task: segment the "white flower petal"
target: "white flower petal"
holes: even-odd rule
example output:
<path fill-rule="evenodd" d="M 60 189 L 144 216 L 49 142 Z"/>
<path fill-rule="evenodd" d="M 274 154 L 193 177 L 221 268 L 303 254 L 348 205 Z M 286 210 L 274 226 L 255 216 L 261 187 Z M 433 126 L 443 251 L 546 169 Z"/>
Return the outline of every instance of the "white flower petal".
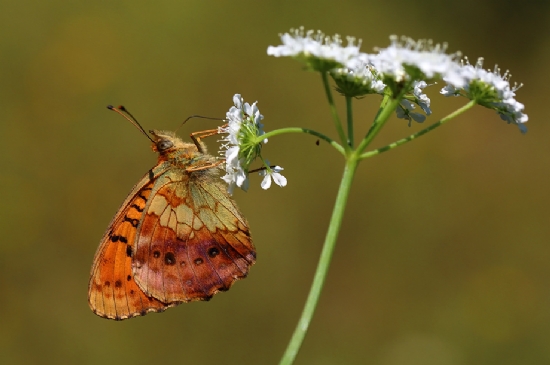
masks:
<path fill-rule="evenodd" d="M 410 112 L 409 114 L 412 119 L 417 122 L 420 123 L 424 122 L 426 118 L 426 116 L 422 114 L 414 112 Z"/>
<path fill-rule="evenodd" d="M 228 164 L 232 166 L 233 167 L 237 167 L 238 163 L 238 154 L 239 150 L 238 146 L 234 146 L 229 148 L 226 150 L 226 164 Z"/>
<path fill-rule="evenodd" d="M 272 175 L 272 177 L 275 183 L 281 187 L 283 187 L 287 185 L 287 180 L 284 176 L 279 173 L 275 172 L 273 172 Z"/>
<path fill-rule="evenodd" d="M 236 174 L 235 181 L 237 186 L 242 187 L 243 187 L 247 179 L 247 176 L 243 169 L 241 169 L 236 172 Z"/>
<path fill-rule="evenodd" d="M 243 101 L 243 100 L 240 94 L 235 94 L 233 98 L 233 102 L 235 106 L 237 109 L 241 109 L 241 108 Z"/>
<path fill-rule="evenodd" d="M 265 174 L 265 176 L 262 181 L 261 184 L 261 188 L 265 190 L 269 189 L 271 185 L 271 175 L 269 174 Z"/>

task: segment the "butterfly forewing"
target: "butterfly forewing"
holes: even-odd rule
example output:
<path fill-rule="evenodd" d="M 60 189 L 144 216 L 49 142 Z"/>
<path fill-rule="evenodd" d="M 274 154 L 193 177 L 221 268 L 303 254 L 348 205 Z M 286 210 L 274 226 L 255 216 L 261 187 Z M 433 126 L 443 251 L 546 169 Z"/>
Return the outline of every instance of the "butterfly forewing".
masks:
<path fill-rule="evenodd" d="M 94 259 L 89 287 L 89 303 L 91 308 L 97 315 L 112 319 L 124 319 L 154 311 L 161 311 L 170 306 L 147 295 L 139 288 L 134 280 L 131 265 L 132 249 L 136 235 L 137 225 L 142 216 L 145 204 L 151 193 L 152 183 L 145 183 L 149 180 L 145 177 L 122 206 L 104 236 Z"/>

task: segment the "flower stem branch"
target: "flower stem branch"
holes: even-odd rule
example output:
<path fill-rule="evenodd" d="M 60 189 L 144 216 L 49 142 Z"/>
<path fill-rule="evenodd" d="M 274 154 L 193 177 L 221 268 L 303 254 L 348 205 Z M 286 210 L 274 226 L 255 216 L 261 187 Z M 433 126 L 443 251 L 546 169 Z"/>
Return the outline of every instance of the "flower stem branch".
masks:
<path fill-rule="evenodd" d="M 274 130 L 266 133 L 258 137 L 258 139 L 262 140 L 267 138 L 271 138 L 277 135 L 291 133 L 304 133 L 312 135 L 327 142 L 332 146 L 339 152 L 345 156 L 345 149 L 340 144 L 329 137 L 323 134 L 311 129 L 296 127 L 290 127 L 288 128 L 283 128 Z"/>
<path fill-rule="evenodd" d="M 353 115 L 352 104 L 353 98 L 349 96 L 346 96 L 346 104 L 347 116 L 348 140 L 348 144 L 352 149 L 354 145 L 354 138 L 353 119 Z"/>
<path fill-rule="evenodd" d="M 353 178 L 359 161 L 355 155 L 350 155 L 347 161 L 339 188 L 325 240 L 309 294 L 300 318 L 291 339 L 279 364 L 280 365 L 291 365 L 294 360 L 306 334 L 319 299 L 326 277 L 342 221 Z"/>
<path fill-rule="evenodd" d="M 358 154 L 359 153 L 363 152 L 366 148 L 372 141 L 384 125 L 391 115 L 395 110 L 399 104 L 400 100 L 399 98 L 395 99 L 391 99 L 386 95 L 382 103 L 383 107 L 379 111 L 373 124 L 363 140 L 361 142 L 357 149 Z"/>
<path fill-rule="evenodd" d="M 330 84 L 328 78 L 328 72 L 321 72 L 321 74 L 325 91 L 329 105 L 332 116 L 334 121 L 335 127 L 340 138 L 340 142 L 344 145 L 346 150 L 351 149 L 347 143 L 347 138 L 345 134 L 335 105 L 330 87 Z"/>
<path fill-rule="evenodd" d="M 387 151 L 402 145 L 415 139 L 433 130 L 442 125 L 451 119 L 466 111 L 476 105 L 476 101 L 471 101 L 465 105 L 452 113 L 443 118 L 439 121 L 422 130 L 407 137 L 382 147 L 362 154 L 359 157 L 361 160 Z"/>

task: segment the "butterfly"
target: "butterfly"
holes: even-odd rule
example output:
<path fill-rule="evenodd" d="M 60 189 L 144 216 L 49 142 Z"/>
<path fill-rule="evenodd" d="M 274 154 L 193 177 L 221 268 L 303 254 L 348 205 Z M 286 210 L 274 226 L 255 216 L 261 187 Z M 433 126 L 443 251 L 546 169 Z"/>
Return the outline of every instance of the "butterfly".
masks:
<path fill-rule="evenodd" d="M 215 294 L 229 289 L 236 280 L 246 277 L 250 267 L 255 263 L 256 255 L 249 231 L 248 223 L 227 191 L 227 187 L 218 175 L 219 165 L 224 162 L 208 154 L 201 138 L 217 134 L 217 129 L 190 134 L 194 143 L 187 143 L 176 137 L 174 132 L 151 130 L 148 135 L 131 114 L 121 106 L 117 108 L 108 106 L 130 121 L 153 142 L 153 150 L 158 153 L 158 162 L 134 187 L 112 220 L 100 243 L 94 258 L 89 285 L 89 305 L 93 312 L 101 317 L 118 320 L 144 315 L 150 312 L 160 312 L 184 302 L 210 299 Z"/>

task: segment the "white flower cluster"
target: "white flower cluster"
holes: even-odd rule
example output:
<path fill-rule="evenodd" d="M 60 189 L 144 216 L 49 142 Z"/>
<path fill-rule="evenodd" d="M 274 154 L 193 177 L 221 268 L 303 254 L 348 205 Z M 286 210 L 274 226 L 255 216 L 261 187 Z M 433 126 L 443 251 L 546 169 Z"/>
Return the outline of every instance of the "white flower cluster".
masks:
<path fill-rule="evenodd" d="M 412 112 L 415 103 L 421 107 L 428 116 L 431 112 L 429 98 L 421 92 L 427 81 L 434 79 L 443 79 L 448 85 L 441 91 L 445 95 L 460 95 L 476 101 L 480 105 L 496 110 L 504 121 L 518 125 L 522 131 L 526 130 L 523 124 L 529 119 L 523 112 L 524 105 L 515 100 L 515 92 L 519 86 L 510 87 L 508 73 L 501 75 L 497 68 L 493 71 L 483 70 L 479 62 L 474 66 L 458 63 L 459 53 L 447 54 L 447 44 L 434 44 L 430 41 L 423 40 L 415 41 L 406 37 L 390 36 L 391 43 L 389 47 L 380 49 L 375 55 L 359 52 L 361 42 L 352 37 L 348 37 L 348 45 L 344 47 L 340 36 L 327 37 L 322 32 L 305 31 L 301 28 L 281 35 L 282 45 L 268 47 L 267 54 L 278 57 L 286 56 L 295 58 L 305 63 L 311 70 L 330 73 L 337 85 L 337 90 L 346 96 L 357 97 L 372 93 L 380 94 L 390 92 L 394 95 L 405 95 L 397 110 L 399 117 L 420 122 L 426 120 L 424 115 Z M 403 87 L 407 85 L 408 89 L 403 91 Z"/>
<path fill-rule="evenodd" d="M 527 130 L 524 123 L 528 121 L 528 116 L 523 113 L 524 105 L 515 100 L 515 92 L 523 85 L 517 85 L 511 86 L 509 81 L 510 75 L 507 70 L 502 76 L 499 69 L 496 65 L 493 71 L 483 69 L 483 58 L 479 58 L 475 66 L 472 66 L 466 58 L 461 65 L 460 74 L 464 81 L 463 86 L 457 86 L 452 83 L 448 83 L 441 91 L 441 94 L 448 96 L 463 96 L 476 101 L 478 104 L 494 110 L 499 114 L 502 119 L 508 123 L 516 124 L 524 134 Z"/>
<path fill-rule="evenodd" d="M 264 167 L 260 169 L 260 175 L 265 177 L 261 184 L 263 189 L 268 189 L 271 185 L 271 178 L 278 185 L 282 187 L 287 185 L 286 178 L 279 173 L 284 169 L 279 166 L 271 167 L 267 161 L 262 159 L 261 155 L 261 145 L 267 143 L 267 139 L 260 138 L 265 134 L 261 121 L 263 117 L 258 108 L 256 102 L 251 105 L 244 102 L 240 94 L 235 94 L 233 98 L 234 107 L 233 105 L 226 114 L 226 124 L 218 129 L 219 134 L 228 134 L 221 139 L 222 143 L 219 152 L 225 156 L 225 167 L 226 173 L 222 178 L 228 185 L 228 190 L 231 194 L 236 186 L 246 191 L 249 186 L 249 166 L 257 157 L 263 160 Z"/>
<path fill-rule="evenodd" d="M 430 41 L 423 40 L 415 41 L 410 38 L 404 37 L 390 36 L 391 44 L 389 47 L 382 49 L 376 54 L 362 54 L 361 58 L 373 65 L 373 67 L 386 77 L 393 79 L 397 83 L 409 80 L 429 79 L 446 77 L 451 82 L 456 82 L 459 87 L 463 84 L 458 74 L 458 66 L 457 62 L 458 54 L 446 54 L 447 45 L 434 44 Z"/>
<path fill-rule="evenodd" d="M 379 49 L 375 55 L 360 52 L 361 41 L 353 37 L 347 37 L 347 46 L 339 35 L 327 36 L 319 31 L 305 31 L 303 27 L 280 35 L 282 44 L 278 46 L 268 46 L 267 55 L 278 57 L 292 57 L 306 64 L 308 69 L 324 73 L 329 73 L 336 83 L 337 91 L 348 97 L 361 97 L 368 94 L 382 94 L 400 98 L 396 111 L 398 118 L 421 123 L 431 114 L 430 99 L 422 92 L 430 80 L 440 79 L 448 83 L 440 92 L 446 96 L 463 96 L 497 112 L 503 120 L 518 126 L 522 132 L 526 131 L 524 124 L 529 118 L 523 113 L 524 105 L 515 100 L 515 93 L 522 85 L 510 85 L 508 72 L 501 74 L 497 67 L 492 71 L 482 69 L 482 58 L 473 66 L 468 62 L 458 62 L 459 53 L 447 54 L 447 46 L 424 40 L 415 41 L 409 38 L 392 36 L 390 47 Z M 227 134 L 222 140 L 222 149 L 226 162 L 226 174 L 221 178 L 229 184 L 230 193 L 236 185 L 246 191 L 249 184 L 248 178 L 249 172 L 257 171 L 264 177 L 261 186 L 265 189 L 270 187 L 272 181 L 279 186 L 286 186 L 287 179 L 279 173 L 283 170 L 280 166 L 270 166 L 268 161 L 261 157 L 261 148 L 268 140 L 261 138 L 264 134 L 261 114 L 256 104 L 244 103 L 240 95 L 236 94 L 233 99 L 234 105 L 227 113 L 227 124 L 219 129 L 219 133 Z M 249 170 L 250 164 L 259 157 L 263 165 L 260 169 Z M 426 115 L 414 112 L 415 104 L 421 108 Z"/>
<path fill-rule="evenodd" d="M 348 62 L 350 66 L 331 70 L 331 75 L 337 86 L 337 91 L 344 95 L 352 97 L 360 97 L 371 93 L 382 94 L 386 86 L 380 79 L 372 66 L 357 59 L 353 62 Z"/>
<path fill-rule="evenodd" d="M 348 44 L 344 48 L 341 37 L 337 35 L 330 37 L 319 31 L 315 32 L 312 30 L 305 32 L 303 27 L 296 29 L 291 29 L 289 33 L 281 34 L 280 37 L 283 44 L 279 46 L 269 46 L 267 50 L 268 55 L 279 57 L 289 56 L 301 59 L 314 70 L 320 70 L 329 71 L 339 64 L 343 65 L 359 56 L 360 41 L 356 45 L 356 39 L 352 37 L 347 37 Z"/>

